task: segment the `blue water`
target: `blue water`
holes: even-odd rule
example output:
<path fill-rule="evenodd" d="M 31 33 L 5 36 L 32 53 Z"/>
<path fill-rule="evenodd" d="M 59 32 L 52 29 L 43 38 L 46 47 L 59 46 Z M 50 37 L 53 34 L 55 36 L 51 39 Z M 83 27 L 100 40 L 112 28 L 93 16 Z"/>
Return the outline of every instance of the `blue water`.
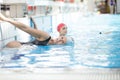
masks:
<path fill-rule="evenodd" d="M 87 67 L 104 68 L 120 68 L 120 15 L 110 15 L 106 14 L 102 15 L 96 15 L 92 14 L 94 15 L 87 15 L 83 16 L 79 15 L 74 15 L 71 17 L 64 18 L 69 27 L 68 28 L 68 34 L 73 37 L 75 42 L 74 45 L 62 45 L 42 46 L 24 46 L 20 49 L 17 49 L 18 52 L 17 53 L 15 48 L 11 53 L 9 50 L 1 52 L 1 53 L 5 53 L 7 54 L 12 53 L 12 54 L 9 60 L 3 60 L 3 63 L 1 60 L 2 67 L 5 68 L 24 68 L 28 67 L 45 68 L 47 67 L 52 68 L 59 68 L 79 66 Z"/>

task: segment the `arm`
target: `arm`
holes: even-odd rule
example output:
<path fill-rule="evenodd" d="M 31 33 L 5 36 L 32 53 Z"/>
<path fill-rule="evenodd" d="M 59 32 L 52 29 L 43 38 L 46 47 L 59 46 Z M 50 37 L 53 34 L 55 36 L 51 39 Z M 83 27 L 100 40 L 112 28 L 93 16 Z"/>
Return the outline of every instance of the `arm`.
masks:
<path fill-rule="evenodd" d="M 47 33 L 41 30 L 34 29 L 27 25 L 17 21 L 15 21 L 11 19 L 4 16 L 0 13 L 0 20 L 8 22 L 12 24 L 16 27 L 24 31 L 33 36 L 42 40 L 44 40 L 48 38 L 49 38 L 50 35 Z"/>

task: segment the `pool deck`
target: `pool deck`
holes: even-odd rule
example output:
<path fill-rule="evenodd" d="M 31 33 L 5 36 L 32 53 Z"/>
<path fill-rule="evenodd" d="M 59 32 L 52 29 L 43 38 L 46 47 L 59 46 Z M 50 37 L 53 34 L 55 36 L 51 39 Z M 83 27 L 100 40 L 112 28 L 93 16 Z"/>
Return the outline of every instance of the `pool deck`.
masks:
<path fill-rule="evenodd" d="M 75 69 L 63 68 L 58 69 L 60 68 L 44 68 L 40 69 L 34 68 L 27 68 L 15 69 L 1 68 L 0 71 L 0 80 L 9 80 L 7 79 L 12 80 L 120 80 L 120 69 L 118 68 L 113 69 L 105 68 L 81 68 L 77 69 L 79 68 Z"/>

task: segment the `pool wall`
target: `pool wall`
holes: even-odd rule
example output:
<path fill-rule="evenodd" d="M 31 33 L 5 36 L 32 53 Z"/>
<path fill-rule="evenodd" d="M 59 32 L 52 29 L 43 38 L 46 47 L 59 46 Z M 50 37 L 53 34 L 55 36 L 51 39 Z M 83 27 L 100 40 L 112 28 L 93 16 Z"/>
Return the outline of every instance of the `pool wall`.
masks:
<path fill-rule="evenodd" d="M 60 70 L 58 69 L 55 70 L 51 69 L 46 69 L 46 68 L 41 70 L 39 71 L 40 70 L 36 71 L 40 73 L 36 73 L 29 71 L 30 69 L 29 70 L 25 69 L 13 70 L 8 69 L 4 70 L 5 69 L 0 70 L 1 71 L 0 74 L 0 79 L 3 80 L 7 80 L 9 79 L 14 80 L 18 79 L 16 80 L 120 80 L 120 73 L 119 69 L 112 70 L 108 69 L 97 69 L 89 68 L 73 69 L 66 69 L 58 71 Z"/>
<path fill-rule="evenodd" d="M 7 43 L 10 41 L 15 40 L 17 35 L 16 32 L 16 30 L 14 26 L 6 22 L 0 22 L 0 48 L 3 48 L 6 44 Z"/>

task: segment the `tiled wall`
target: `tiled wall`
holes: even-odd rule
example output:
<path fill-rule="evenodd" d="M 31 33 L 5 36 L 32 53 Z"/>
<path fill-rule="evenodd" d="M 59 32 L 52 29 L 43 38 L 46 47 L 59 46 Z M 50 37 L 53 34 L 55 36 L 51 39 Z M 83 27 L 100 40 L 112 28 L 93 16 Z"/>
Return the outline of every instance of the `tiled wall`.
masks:
<path fill-rule="evenodd" d="M 1 34 L 1 29 L 0 29 L 0 49 L 2 48 L 2 34 Z M 0 27 L 1 28 L 1 27 Z"/>
<path fill-rule="evenodd" d="M 120 13 L 120 5 L 119 7 L 120 3 L 120 0 L 117 0 L 117 13 Z"/>
<path fill-rule="evenodd" d="M 12 41 L 16 39 L 16 35 L 17 35 L 15 27 L 11 24 L 6 22 L 0 22 L 0 47 L 4 47 L 9 41 Z"/>
<path fill-rule="evenodd" d="M 0 22 L 0 49 L 4 47 L 5 47 L 5 46 L 8 42 L 16 40 L 26 42 L 24 41 L 28 41 L 28 39 L 27 39 L 29 35 L 26 33 L 20 30 L 13 25 L 7 22 Z M 26 24 L 30 25 L 29 19 L 27 18 L 17 18 L 16 20 L 20 21 Z"/>

